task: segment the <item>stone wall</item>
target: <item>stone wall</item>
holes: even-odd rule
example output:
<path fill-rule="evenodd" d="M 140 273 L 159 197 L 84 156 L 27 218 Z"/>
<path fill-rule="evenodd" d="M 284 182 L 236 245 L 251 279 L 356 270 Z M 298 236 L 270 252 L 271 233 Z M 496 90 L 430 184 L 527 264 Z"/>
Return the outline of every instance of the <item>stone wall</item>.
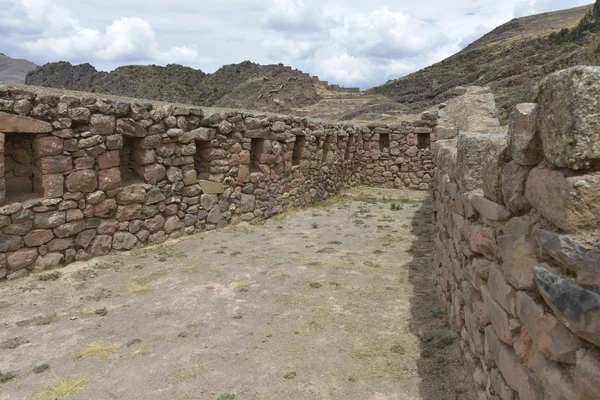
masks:
<path fill-rule="evenodd" d="M 285 116 L 254 115 L 235 111 L 204 113 L 202 109 L 176 105 L 127 103 L 69 93 L 59 96 L 0 86 L 0 264 L 0 279 L 21 277 L 29 273 L 120 250 L 156 244 L 201 230 L 210 230 L 239 222 L 265 218 L 327 198 L 352 185 L 363 184 L 424 190 L 429 188 L 433 166 L 429 143 L 437 120 L 427 112 L 420 120 L 395 126 L 381 125 L 368 126 L 326 123 Z"/>
<path fill-rule="evenodd" d="M 435 145 L 436 170 L 433 184 L 436 242 L 435 260 L 440 291 L 447 306 L 450 322 L 460 336 L 461 346 L 467 359 L 472 362 L 479 399 L 600 399 L 600 183 L 600 68 L 577 67 L 550 75 L 539 86 L 538 104 L 519 104 L 514 110 L 507 135 L 461 132 L 456 139 L 438 141 Z"/>

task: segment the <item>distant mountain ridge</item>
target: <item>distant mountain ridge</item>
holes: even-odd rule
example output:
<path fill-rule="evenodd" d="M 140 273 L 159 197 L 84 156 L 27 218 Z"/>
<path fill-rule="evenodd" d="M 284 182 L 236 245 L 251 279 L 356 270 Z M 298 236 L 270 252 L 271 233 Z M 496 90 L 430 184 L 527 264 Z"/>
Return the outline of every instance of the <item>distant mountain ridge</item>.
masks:
<path fill-rule="evenodd" d="M 27 73 L 39 66 L 25 59 L 13 59 L 0 52 L 0 82 L 17 83 L 24 83 Z"/>
<path fill-rule="evenodd" d="M 593 32 L 588 30 L 580 35 L 580 40 L 556 40 L 556 35 L 560 32 L 579 31 L 580 21 L 592 14 L 593 6 L 590 5 L 514 19 L 498 27 L 455 54 L 440 62 L 403 77 L 371 89 L 367 92 L 386 96 L 414 111 L 418 111 L 443 102 L 452 96 L 452 90 L 458 86 L 490 86 L 496 98 L 501 119 L 505 120 L 510 110 L 517 103 L 534 101 L 534 85 L 549 73 L 579 64 L 600 65 L 600 41 Z"/>
<path fill-rule="evenodd" d="M 141 98 L 172 102 L 187 103 L 205 106 L 229 107 L 276 111 L 286 111 L 293 107 L 299 107 L 314 104 L 320 100 L 316 85 L 317 80 L 302 72 L 280 64 L 264 66 L 248 61 L 237 64 L 225 65 L 212 74 L 176 64 L 161 66 L 152 65 L 144 66 L 133 65 L 120 67 L 110 72 L 97 71 L 91 64 L 73 65 L 67 62 L 56 62 L 47 64 L 30 72 L 25 80 L 25 84 Z"/>

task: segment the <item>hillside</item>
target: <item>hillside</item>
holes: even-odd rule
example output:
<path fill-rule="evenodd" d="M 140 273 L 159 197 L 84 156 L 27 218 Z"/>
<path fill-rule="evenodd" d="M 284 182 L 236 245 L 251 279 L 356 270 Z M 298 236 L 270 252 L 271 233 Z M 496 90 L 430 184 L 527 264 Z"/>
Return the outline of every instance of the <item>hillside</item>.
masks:
<path fill-rule="evenodd" d="M 0 82 L 17 83 L 23 83 L 28 72 L 38 67 L 37 65 L 27 60 L 21 59 L 14 59 L 5 55 L 0 52 Z"/>
<path fill-rule="evenodd" d="M 264 66 L 247 61 L 238 64 L 226 65 L 211 74 L 195 69 L 175 64 L 164 66 L 122 66 L 110 72 L 97 71 L 91 64 L 72 65 L 67 62 L 49 63 L 30 72 L 24 83 L 32 85 L 150 99 L 162 101 L 186 103 L 206 106 L 233 107 L 282 112 L 287 111 L 294 107 L 302 107 L 316 103 L 320 99 L 315 82 L 309 75 L 281 64 Z"/>
<path fill-rule="evenodd" d="M 535 83 L 549 73 L 581 63 L 598 64 L 590 54 L 590 48 L 596 40 L 594 33 L 585 35 L 578 40 L 551 40 L 549 36 L 554 32 L 568 32 L 570 28 L 576 27 L 580 21 L 593 6 L 589 5 L 560 11 L 514 19 L 498 27 L 456 54 L 438 63 L 399 79 L 390 81 L 383 85 L 370 89 L 369 93 L 384 95 L 417 111 L 445 101 L 451 97 L 451 92 L 455 87 L 473 85 L 491 87 L 497 102 L 501 119 L 505 119 L 508 111 L 514 104 L 533 100 Z"/>

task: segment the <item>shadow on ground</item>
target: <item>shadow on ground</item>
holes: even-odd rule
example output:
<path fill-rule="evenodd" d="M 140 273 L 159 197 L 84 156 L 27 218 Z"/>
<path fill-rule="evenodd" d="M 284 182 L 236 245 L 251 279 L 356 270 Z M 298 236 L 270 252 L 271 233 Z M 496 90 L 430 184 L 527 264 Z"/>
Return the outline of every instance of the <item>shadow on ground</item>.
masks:
<path fill-rule="evenodd" d="M 448 314 L 439 294 L 433 260 L 434 249 L 432 200 L 430 196 L 422 201 L 418 210 L 411 222 L 411 231 L 415 238 L 408 252 L 413 258 L 409 266 L 409 280 L 415 289 L 410 300 L 411 321 L 410 326 L 411 332 L 419 337 L 421 357 L 417 361 L 417 368 L 421 382 L 419 390 L 422 399 L 431 400 L 447 399 L 458 400 L 474 399 L 475 395 L 471 390 L 469 369 L 465 364 L 459 344 L 459 339 L 448 323 Z"/>

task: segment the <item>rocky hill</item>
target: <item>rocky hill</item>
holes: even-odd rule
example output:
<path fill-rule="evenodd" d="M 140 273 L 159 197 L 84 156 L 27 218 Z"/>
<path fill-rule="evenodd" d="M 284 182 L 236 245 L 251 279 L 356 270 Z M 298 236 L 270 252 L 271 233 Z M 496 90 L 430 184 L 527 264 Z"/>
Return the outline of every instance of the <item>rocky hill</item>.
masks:
<path fill-rule="evenodd" d="M 600 64 L 600 59 L 596 56 L 599 48 L 595 33 L 587 27 L 577 35 L 568 35 L 569 32 L 578 31 L 579 23 L 588 11 L 592 11 L 592 5 L 514 19 L 488 33 L 456 54 L 440 62 L 409 75 L 374 88 L 368 92 L 384 95 L 416 111 L 444 102 L 452 96 L 452 91 L 455 87 L 471 85 L 490 86 L 496 98 L 501 120 L 506 118 L 507 113 L 516 103 L 532 101 L 534 96 L 534 85 L 544 76 L 552 72 L 578 64 Z M 560 31 L 565 39 L 561 40 Z"/>
<path fill-rule="evenodd" d="M 38 67 L 37 65 L 27 60 L 21 59 L 14 59 L 5 55 L 5 54 L 0 53 L 0 82 L 17 83 L 23 83 L 28 72 Z"/>
<path fill-rule="evenodd" d="M 211 74 L 195 69 L 175 64 L 164 66 L 122 66 L 110 72 L 97 71 L 91 64 L 73 65 L 67 62 L 49 63 L 30 72 L 24 83 L 31 85 L 110 94 L 115 95 L 209 106 L 243 108 L 283 112 L 295 107 L 307 106 L 318 102 L 320 98 L 317 91 L 316 84 L 309 75 L 281 64 L 264 66 L 246 61 L 239 64 L 226 65 Z"/>

